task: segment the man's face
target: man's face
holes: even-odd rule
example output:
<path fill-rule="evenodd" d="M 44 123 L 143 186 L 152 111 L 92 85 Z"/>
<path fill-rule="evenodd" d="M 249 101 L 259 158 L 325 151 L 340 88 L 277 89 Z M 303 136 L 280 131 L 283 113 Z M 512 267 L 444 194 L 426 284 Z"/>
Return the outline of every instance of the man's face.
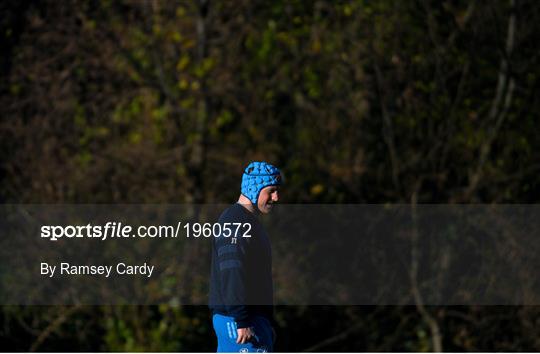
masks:
<path fill-rule="evenodd" d="M 272 209 L 273 203 L 279 201 L 279 196 L 278 192 L 279 188 L 278 186 L 269 186 L 262 189 L 258 197 L 257 206 L 259 210 L 262 214 L 268 214 Z"/>

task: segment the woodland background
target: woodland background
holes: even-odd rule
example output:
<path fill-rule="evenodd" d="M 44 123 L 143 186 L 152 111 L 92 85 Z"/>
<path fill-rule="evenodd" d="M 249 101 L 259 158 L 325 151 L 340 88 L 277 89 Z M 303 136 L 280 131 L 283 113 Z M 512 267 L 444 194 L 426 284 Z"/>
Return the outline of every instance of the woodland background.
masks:
<path fill-rule="evenodd" d="M 540 190 L 540 141 L 538 134 L 540 58 L 539 44 L 540 2 L 523 0 L 493 1 L 484 0 L 330 1 L 287 0 L 261 1 L 104 1 L 3 0 L 0 24 L 0 203 L 228 203 L 237 199 L 242 168 L 251 160 L 267 160 L 284 169 L 286 181 L 283 203 L 537 203 Z M 278 350 L 283 351 L 540 351 L 540 308 L 529 306 L 423 306 L 420 302 L 415 306 L 314 307 L 296 306 L 278 307 Z M 3 306 L 0 313 L 0 346 L 1 350 L 82 351 L 212 351 L 216 349 L 208 311 L 204 306 L 37 307 Z"/>

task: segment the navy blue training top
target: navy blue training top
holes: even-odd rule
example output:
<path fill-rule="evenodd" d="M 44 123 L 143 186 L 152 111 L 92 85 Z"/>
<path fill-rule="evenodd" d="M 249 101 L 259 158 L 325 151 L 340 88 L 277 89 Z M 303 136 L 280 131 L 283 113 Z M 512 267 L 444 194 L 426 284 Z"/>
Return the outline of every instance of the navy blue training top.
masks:
<path fill-rule="evenodd" d="M 256 316 L 263 316 L 273 322 L 273 287 L 271 269 L 271 246 L 268 236 L 257 217 L 237 203 L 224 210 L 218 221 L 222 226 L 222 235 L 213 238 L 209 306 L 214 314 L 220 314 L 233 317 L 239 329 L 252 326 L 251 317 Z M 234 242 L 232 237 L 223 237 L 225 223 L 243 223 Z M 250 237 L 243 237 L 247 222 L 252 226 L 249 232 Z M 231 228 L 233 235 L 237 227 L 231 224 Z"/>

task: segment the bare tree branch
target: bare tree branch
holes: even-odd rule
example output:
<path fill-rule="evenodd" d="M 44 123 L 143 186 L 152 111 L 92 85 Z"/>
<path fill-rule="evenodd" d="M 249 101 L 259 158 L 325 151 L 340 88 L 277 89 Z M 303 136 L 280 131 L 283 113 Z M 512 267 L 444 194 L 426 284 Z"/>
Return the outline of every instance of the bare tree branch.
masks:
<path fill-rule="evenodd" d="M 383 138 L 388 147 L 392 169 L 392 177 L 393 183 L 398 193 L 401 189 L 399 179 L 400 168 L 395 145 L 395 137 L 392 122 L 385 102 L 385 98 L 382 73 L 374 58 L 375 63 L 374 64 L 377 86 L 379 94 L 379 98 L 383 120 Z"/>
<path fill-rule="evenodd" d="M 468 200 L 476 189 L 483 174 L 483 168 L 491 150 L 494 141 L 502 125 L 512 101 L 513 94 L 515 87 L 515 83 L 509 72 L 509 60 L 513 50 L 515 39 L 516 18 L 515 11 L 515 0 L 510 0 L 510 12 L 507 33 L 505 52 L 501 60 L 496 91 L 488 116 L 488 121 L 493 123 L 486 139 L 480 147 L 478 162 L 474 171 L 470 176 L 470 182 L 464 194 L 464 199 Z"/>
<path fill-rule="evenodd" d="M 69 317 L 79 310 L 81 307 L 80 305 L 76 305 L 71 307 L 64 311 L 59 314 L 57 318 L 53 321 L 42 331 L 38 337 L 34 342 L 30 348 L 29 351 L 33 352 L 37 350 L 42 343 L 55 331 L 65 322 L 69 319 Z"/>
<path fill-rule="evenodd" d="M 411 268 L 410 272 L 411 284 L 411 288 L 415 304 L 418 311 L 430 329 L 432 342 L 432 350 L 435 352 L 442 352 L 442 337 L 439 326 L 436 320 L 427 310 L 424 305 L 423 299 L 419 287 L 418 280 L 419 258 L 419 241 L 417 208 L 418 196 L 421 187 L 422 181 L 421 179 L 417 182 L 412 194 L 411 199 L 412 232 L 411 243 Z"/>

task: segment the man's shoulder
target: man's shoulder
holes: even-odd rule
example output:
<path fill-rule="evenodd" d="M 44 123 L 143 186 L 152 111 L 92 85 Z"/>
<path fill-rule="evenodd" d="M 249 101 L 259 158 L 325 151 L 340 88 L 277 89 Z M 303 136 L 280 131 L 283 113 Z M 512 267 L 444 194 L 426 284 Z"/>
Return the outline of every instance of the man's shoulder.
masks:
<path fill-rule="evenodd" d="M 244 207 L 237 203 L 235 203 L 230 206 L 223 211 L 220 216 L 218 220 L 218 222 L 222 223 L 225 222 L 233 222 L 245 219 L 247 211 L 245 211 Z"/>
<path fill-rule="evenodd" d="M 229 232 L 229 236 L 221 237 L 216 237 L 215 240 L 217 247 L 221 247 L 225 245 L 233 245 L 230 247 L 240 247 L 245 244 L 248 238 L 239 237 L 232 243 L 230 236 L 232 234 L 243 234 L 243 228 L 245 223 L 250 221 L 249 216 L 250 212 L 245 209 L 242 205 L 236 203 L 226 208 L 219 217 L 218 222 L 220 224 L 225 228 L 226 224 L 237 224 L 239 223 L 243 225 L 236 228 L 231 225 L 227 225 Z"/>

